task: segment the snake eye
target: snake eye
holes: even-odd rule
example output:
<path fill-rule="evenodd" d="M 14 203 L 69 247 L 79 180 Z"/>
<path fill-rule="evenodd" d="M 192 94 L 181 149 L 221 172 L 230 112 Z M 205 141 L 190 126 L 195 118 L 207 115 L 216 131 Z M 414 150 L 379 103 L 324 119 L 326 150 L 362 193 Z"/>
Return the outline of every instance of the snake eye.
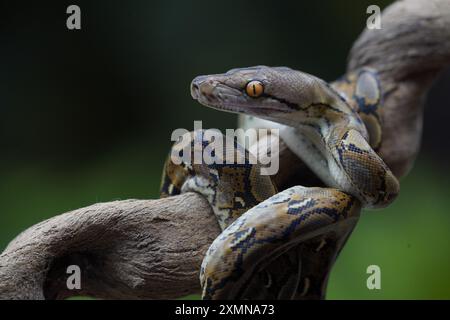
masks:
<path fill-rule="evenodd" d="M 262 82 L 255 80 L 251 81 L 246 85 L 246 91 L 247 95 L 251 97 L 256 98 L 262 95 L 264 91 L 264 86 Z"/>

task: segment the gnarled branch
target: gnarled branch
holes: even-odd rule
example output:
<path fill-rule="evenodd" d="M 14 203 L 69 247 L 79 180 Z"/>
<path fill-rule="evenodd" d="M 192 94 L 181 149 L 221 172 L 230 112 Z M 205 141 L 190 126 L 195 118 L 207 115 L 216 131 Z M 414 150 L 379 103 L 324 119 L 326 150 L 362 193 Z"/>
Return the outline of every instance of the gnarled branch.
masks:
<path fill-rule="evenodd" d="M 450 1 L 442 0 L 402 0 L 394 3 L 383 11 L 382 18 L 382 29 L 366 29 L 354 44 L 349 56 L 348 71 L 352 71 L 364 66 L 371 66 L 380 73 L 381 85 L 384 91 L 383 116 L 383 140 L 379 154 L 397 177 L 405 176 L 411 168 L 419 150 L 422 132 L 423 116 L 423 105 L 427 93 L 437 74 L 450 64 Z"/>
<path fill-rule="evenodd" d="M 88 295 L 103 298 L 176 298 L 199 290 L 199 267 L 207 248 L 220 231 L 209 204 L 201 196 L 194 193 L 187 193 L 182 195 L 160 200 L 130 200 L 96 204 L 55 217 L 31 227 L 13 240 L 0 256 L 0 299 L 60 299 L 75 294 Z M 379 153 L 398 177 L 408 171 L 418 151 L 422 124 L 422 105 L 426 92 L 437 73 L 450 63 L 450 3 L 446 0 L 403 0 L 395 3 L 386 9 L 382 16 L 382 30 L 366 30 L 356 42 L 350 54 L 348 69 L 354 70 L 362 66 L 372 66 L 380 72 L 384 96 L 384 140 Z M 284 145 L 280 150 L 280 172 L 274 179 L 281 190 L 294 184 L 319 185 L 318 181 Z M 65 269 L 72 263 L 82 268 L 82 288 L 78 291 L 67 290 Z"/>
<path fill-rule="evenodd" d="M 103 298 L 145 298 L 149 299 L 164 298 L 174 298 L 192 293 L 199 289 L 198 275 L 201 261 L 209 245 L 219 233 L 220 229 L 207 201 L 201 196 L 195 193 L 187 193 L 182 195 L 156 200 L 128 200 L 97 204 L 60 215 L 35 225 L 19 235 L 5 250 L 0 257 L 0 297 L 12 299 L 59 299 L 76 294 L 87 295 Z M 81 290 L 69 291 L 66 285 L 66 268 L 70 265 L 78 265 L 82 271 Z"/>

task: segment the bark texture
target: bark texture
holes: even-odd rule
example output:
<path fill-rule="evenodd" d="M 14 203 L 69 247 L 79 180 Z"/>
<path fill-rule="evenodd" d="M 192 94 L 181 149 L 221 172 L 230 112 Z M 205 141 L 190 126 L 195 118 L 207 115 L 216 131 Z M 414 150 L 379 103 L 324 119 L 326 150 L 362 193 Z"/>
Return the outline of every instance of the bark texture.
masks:
<path fill-rule="evenodd" d="M 158 299 L 179 297 L 198 291 L 199 287 L 198 275 L 202 259 L 208 247 L 220 231 L 216 218 L 212 215 L 209 203 L 201 196 L 195 193 L 188 193 L 160 200 L 128 200 L 97 204 L 60 215 L 40 223 L 28 229 L 11 242 L 0 257 L 0 297 L 11 299 L 60 299 L 76 294 L 88 295 L 101 298 L 131 299 L 136 298 Z M 66 268 L 70 265 L 78 265 L 82 271 L 82 290 L 68 291 L 66 284 Z"/>
<path fill-rule="evenodd" d="M 96 204 L 57 216 L 33 226 L 16 237 L 0 256 L 0 299 L 61 299 L 76 294 L 88 295 L 101 298 L 148 299 L 175 298 L 199 291 L 199 268 L 205 252 L 220 230 L 209 205 L 203 197 L 194 193 L 187 193 L 182 195 L 159 200 L 130 200 Z M 382 30 L 365 30 L 353 46 L 349 58 L 348 71 L 364 66 L 374 67 L 380 72 L 385 104 L 383 118 L 384 124 L 383 139 L 380 154 L 398 177 L 407 174 L 419 149 L 422 124 L 423 102 L 430 85 L 440 71 L 450 63 L 450 0 L 402 0 L 388 7 L 382 14 Z M 274 179 L 280 190 L 296 184 L 319 186 L 320 182 L 311 173 L 283 144 L 280 149 L 280 172 Z M 72 264 L 80 266 L 82 273 L 82 289 L 75 292 L 66 288 L 66 267 Z"/>
<path fill-rule="evenodd" d="M 383 11 L 381 23 L 382 29 L 366 29 L 355 42 L 349 56 L 348 71 L 352 71 L 364 66 L 374 67 L 380 74 L 381 85 L 384 91 L 383 122 L 383 140 L 379 154 L 397 177 L 405 176 L 411 168 L 419 150 L 421 141 L 423 118 L 423 105 L 428 91 L 432 83 L 441 71 L 450 64 L 450 1 L 444 0 L 402 0 L 394 3 Z"/>

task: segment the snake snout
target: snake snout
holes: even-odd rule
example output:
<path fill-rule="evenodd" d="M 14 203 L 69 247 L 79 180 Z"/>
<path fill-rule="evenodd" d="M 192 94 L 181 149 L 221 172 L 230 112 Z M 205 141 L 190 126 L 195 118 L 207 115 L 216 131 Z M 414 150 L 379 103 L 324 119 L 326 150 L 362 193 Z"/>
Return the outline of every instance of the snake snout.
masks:
<path fill-rule="evenodd" d="M 192 98 L 196 100 L 199 98 L 200 92 L 200 86 L 202 82 L 203 82 L 205 77 L 203 76 L 199 76 L 195 78 L 194 78 L 191 83 L 190 90 Z"/>
<path fill-rule="evenodd" d="M 191 95 L 193 99 L 197 100 L 198 96 L 199 87 L 198 86 L 196 83 L 192 83 L 191 86 Z"/>
<path fill-rule="evenodd" d="M 194 78 L 192 82 L 191 83 L 191 95 L 193 99 L 198 100 L 202 97 L 211 97 L 216 86 L 216 82 L 208 77 L 209 76 L 199 76 L 195 78 Z"/>
<path fill-rule="evenodd" d="M 372 154 L 367 154 L 366 162 L 365 163 L 368 167 L 369 171 L 367 174 L 364 186 L 368 186 L 367 193 L 367 208 L 384 208 L 391 204 L 399 194 L 400 188 L 398 180 L 380 157 L 374 152 Z M 361 190 L 365 190 L 362 187 Z"/>
<path fill-rule="evenodd" d="M 337 150 L 337 157 L 343 172 L 345 172 L 344 178 L 341 182 L 341 188 L 356 196 L 363 202 L 365 207 L 370 208 L 382 208 L 387 206 L 395 199 L 399 192 L 399 183 L 397 179 L 381 158 L 375 152 L 370 146 L 364 137 L 357 131 L 352 129 L 347 131 L 338 145 Z"/>
<path fill-rule="evenodd" d="M 386 207 L 394 201 L 399 192 L 399 183 L 397 179 L 390 170 L 378 156 L 369 156 L 366 163 L 363 165 L 369 165 L 364 169 L 360 168 L 365 171 L 364 175 L 358 174 L 354 174 L 352 181 L 357 188 L 361 193 L 362 198 L 366 208 L 370 208 L 374 209 Z M 350 172 L 349 168 L 346 169 Z"/>

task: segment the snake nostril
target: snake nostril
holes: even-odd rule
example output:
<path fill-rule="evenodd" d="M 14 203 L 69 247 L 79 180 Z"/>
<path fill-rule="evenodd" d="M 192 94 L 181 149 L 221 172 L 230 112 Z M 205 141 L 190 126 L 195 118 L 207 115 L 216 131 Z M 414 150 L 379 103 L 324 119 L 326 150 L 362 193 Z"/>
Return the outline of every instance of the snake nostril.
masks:
<path fill-rule="evenodd" d="M 195 83 L 192 83 L 191 88 L 191 94 L 194 99 L 197 99 L 198 97 L 199 90 L 199 86 Z"/>

